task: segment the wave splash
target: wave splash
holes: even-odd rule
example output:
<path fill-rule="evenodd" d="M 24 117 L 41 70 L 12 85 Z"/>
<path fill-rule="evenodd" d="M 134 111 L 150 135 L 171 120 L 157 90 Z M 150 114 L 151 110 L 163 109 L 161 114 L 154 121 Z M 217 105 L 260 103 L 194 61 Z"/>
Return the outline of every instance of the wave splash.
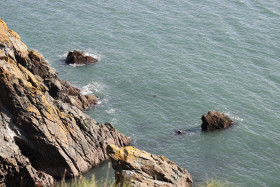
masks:
<path fill-rule="evenodd" d="M 90 83 L 86 85 L 81 88 L 81 93 L 84 95 L 88 94 L 99 93 L 99 94 L 102 93 L 103 89 L 104 91 L 104 86 L 100 83 L 94 81 L 90 82 Z"/>
<path fill-rule="evenodd" d="M 234 115 L 230 114 L 232 113 L 227 112 L 225 113 L 223 114 L 225 114 L 235 121 L 244 121 L 244 119 L 238 116 Z"/>

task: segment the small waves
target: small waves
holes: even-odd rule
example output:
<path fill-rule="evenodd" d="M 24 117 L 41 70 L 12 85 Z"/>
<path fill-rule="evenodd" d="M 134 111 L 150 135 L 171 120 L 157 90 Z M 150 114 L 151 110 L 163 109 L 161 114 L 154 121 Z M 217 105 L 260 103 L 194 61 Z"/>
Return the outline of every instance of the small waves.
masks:
<path fill-rule="evenodd" d="M 244 121 L 244 119 L 238 116 L 232 114 L 228 112 L 225 112 L 227 113 L 223 113 L 225 114 L 235 121 L 241 121 L 239 122 Z"/>

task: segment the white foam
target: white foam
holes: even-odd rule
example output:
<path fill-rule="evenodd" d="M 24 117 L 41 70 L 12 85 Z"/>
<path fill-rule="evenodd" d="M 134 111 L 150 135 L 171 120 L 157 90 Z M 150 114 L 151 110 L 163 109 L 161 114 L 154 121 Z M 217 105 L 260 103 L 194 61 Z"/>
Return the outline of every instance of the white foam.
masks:
<path fill-rule="evenodd" d="M 66 58 L 68 54 L 68 51 L 62 54 L 63 55 L 58 55 L 58 57 L 62 58 Z"/>
<path fill-rule="evenodd" d="M 109 102 L 110 101 L 106 98 L 99 100 L 98 101 L 98 105 L 104 104 L 108 104 Z"/>
<path fill-rule="evenodd" d="M 68 64 L 73 67 L 77 67 L 84 66 L 86 64 Z"/>
<path fill-rule="evenodd" d="M 88 56 L 92 56 L 92 57 L 97 59 L 99 62 L 101 59 L 101 54 L 100 54 L 95 51 L 91 49 L 86 50 L 84 53 L 86 53 L 84 54 Z"/>
<path fill-rule="evenodd" d="M 238 121 L 244 121 L 244 119 L 237 116 L 233 115 L 228 112 L 226 113 L 224 113 L 232 119 Z"/>
<path fill-rule="evenodd" d="M 104 88 L 102 84 L 94 81 L 91 82 L 85 86 L 84 85 L 81 89 L 81 92 L 83 95 L 96 93 L 100 93 L 102 92 Z"/>
<path fill-rule="evenodd" d="M 112 108 L 108 110 L 104 110 L 107 112 L 105 113 L 111 114 L 115 113 L 115 109 Z"/>

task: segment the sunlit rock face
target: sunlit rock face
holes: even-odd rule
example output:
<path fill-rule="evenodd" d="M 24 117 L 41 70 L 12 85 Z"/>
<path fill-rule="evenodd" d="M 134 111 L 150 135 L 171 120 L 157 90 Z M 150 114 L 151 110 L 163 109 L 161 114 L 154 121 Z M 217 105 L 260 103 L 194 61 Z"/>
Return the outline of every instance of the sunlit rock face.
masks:
<path fill-rule="evenodd" d="M 163 156 L 159 156 L 143 151 L 131 146 L 123 147 L 122 148 L 112 145 L 108 145 L 107 151 L 111 158 L 112 164 L 115 171 L 116 186 L 135 186 L 140 187 L 147 186 L 147 187 L 154 186 L 163 186 L 170 187 L 177 186 L 188 187 L 192 186 L 193 181 L 188 171 L 180 167 L 176 164 Z"/>
<path fill-rule="evenodd" d="M 76 176 L 86 171 L 107 159 L 106 148 L 108 144 L 112 144 L 122 146 L 129 144 L 129 138 L 122 134 L 109 123 L 104 124 L 100 124 L 81 111 L 97 103 L 97 98 L 92 95 L 82 95 L 79 89 L 72 86 L 66 81 L 59 79 L 56 71 L 47 63 L 42 55 L 33 50 L 29 50 L 27 46 L 22 42 L 19 35 L 15 32 L 7 28 L 6 23 L 0 19 L 0 184 L 9 186 L 13 185 L 17 186 L 48 185 L 52 184 L 54 180 L 53 177 L 60 177 L 65 174 L 67 176 Z"/>

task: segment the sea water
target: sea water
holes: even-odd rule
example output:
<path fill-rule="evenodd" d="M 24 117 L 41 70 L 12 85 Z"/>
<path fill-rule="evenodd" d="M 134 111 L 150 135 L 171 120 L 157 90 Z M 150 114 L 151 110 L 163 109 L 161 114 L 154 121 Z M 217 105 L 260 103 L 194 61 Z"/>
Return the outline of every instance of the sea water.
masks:
<path fill-rule="evenodd" d="M 132 138 L 132 144 L 138 148 L 159 155 L 163 155 L 189 171 L 196 184 L 212 179 L 226 181 L 239 186 L 280 186 L 280 65 L 280 0 L 181 0 L 127 1 L 53 0 L 36 1 L 32 0 L 0 0 L 0 17 L 7 23 L 9 28 L 19 33 L 23 41 L 32 49 L 38 50 L 59 73 L 59 76 L 82 90 L 83 94 L 96 94 L 99 98 L 99 104 L 85 112 L 100 122 L 111 122 L 118 130 Z M 206 133 L 199 130 L 202 114 L 216 110 L 228 114 L 238 124 L 226 130 Z M 64 61 L 68 52 L 75 49 L 81 50 L 98 58 L 99 62 L 95 65 L 79 66 L 67 66 Z M 84 175 L 88 177 L 95 173 L 98 179 L 104 178 L 108 170 L 105 164 Z M 179 129 L 186 130 L 186 134 L 179 136 L 173 132 Z M 109 175 L 113 177 L 113 171 L 109 170 Z"/>

